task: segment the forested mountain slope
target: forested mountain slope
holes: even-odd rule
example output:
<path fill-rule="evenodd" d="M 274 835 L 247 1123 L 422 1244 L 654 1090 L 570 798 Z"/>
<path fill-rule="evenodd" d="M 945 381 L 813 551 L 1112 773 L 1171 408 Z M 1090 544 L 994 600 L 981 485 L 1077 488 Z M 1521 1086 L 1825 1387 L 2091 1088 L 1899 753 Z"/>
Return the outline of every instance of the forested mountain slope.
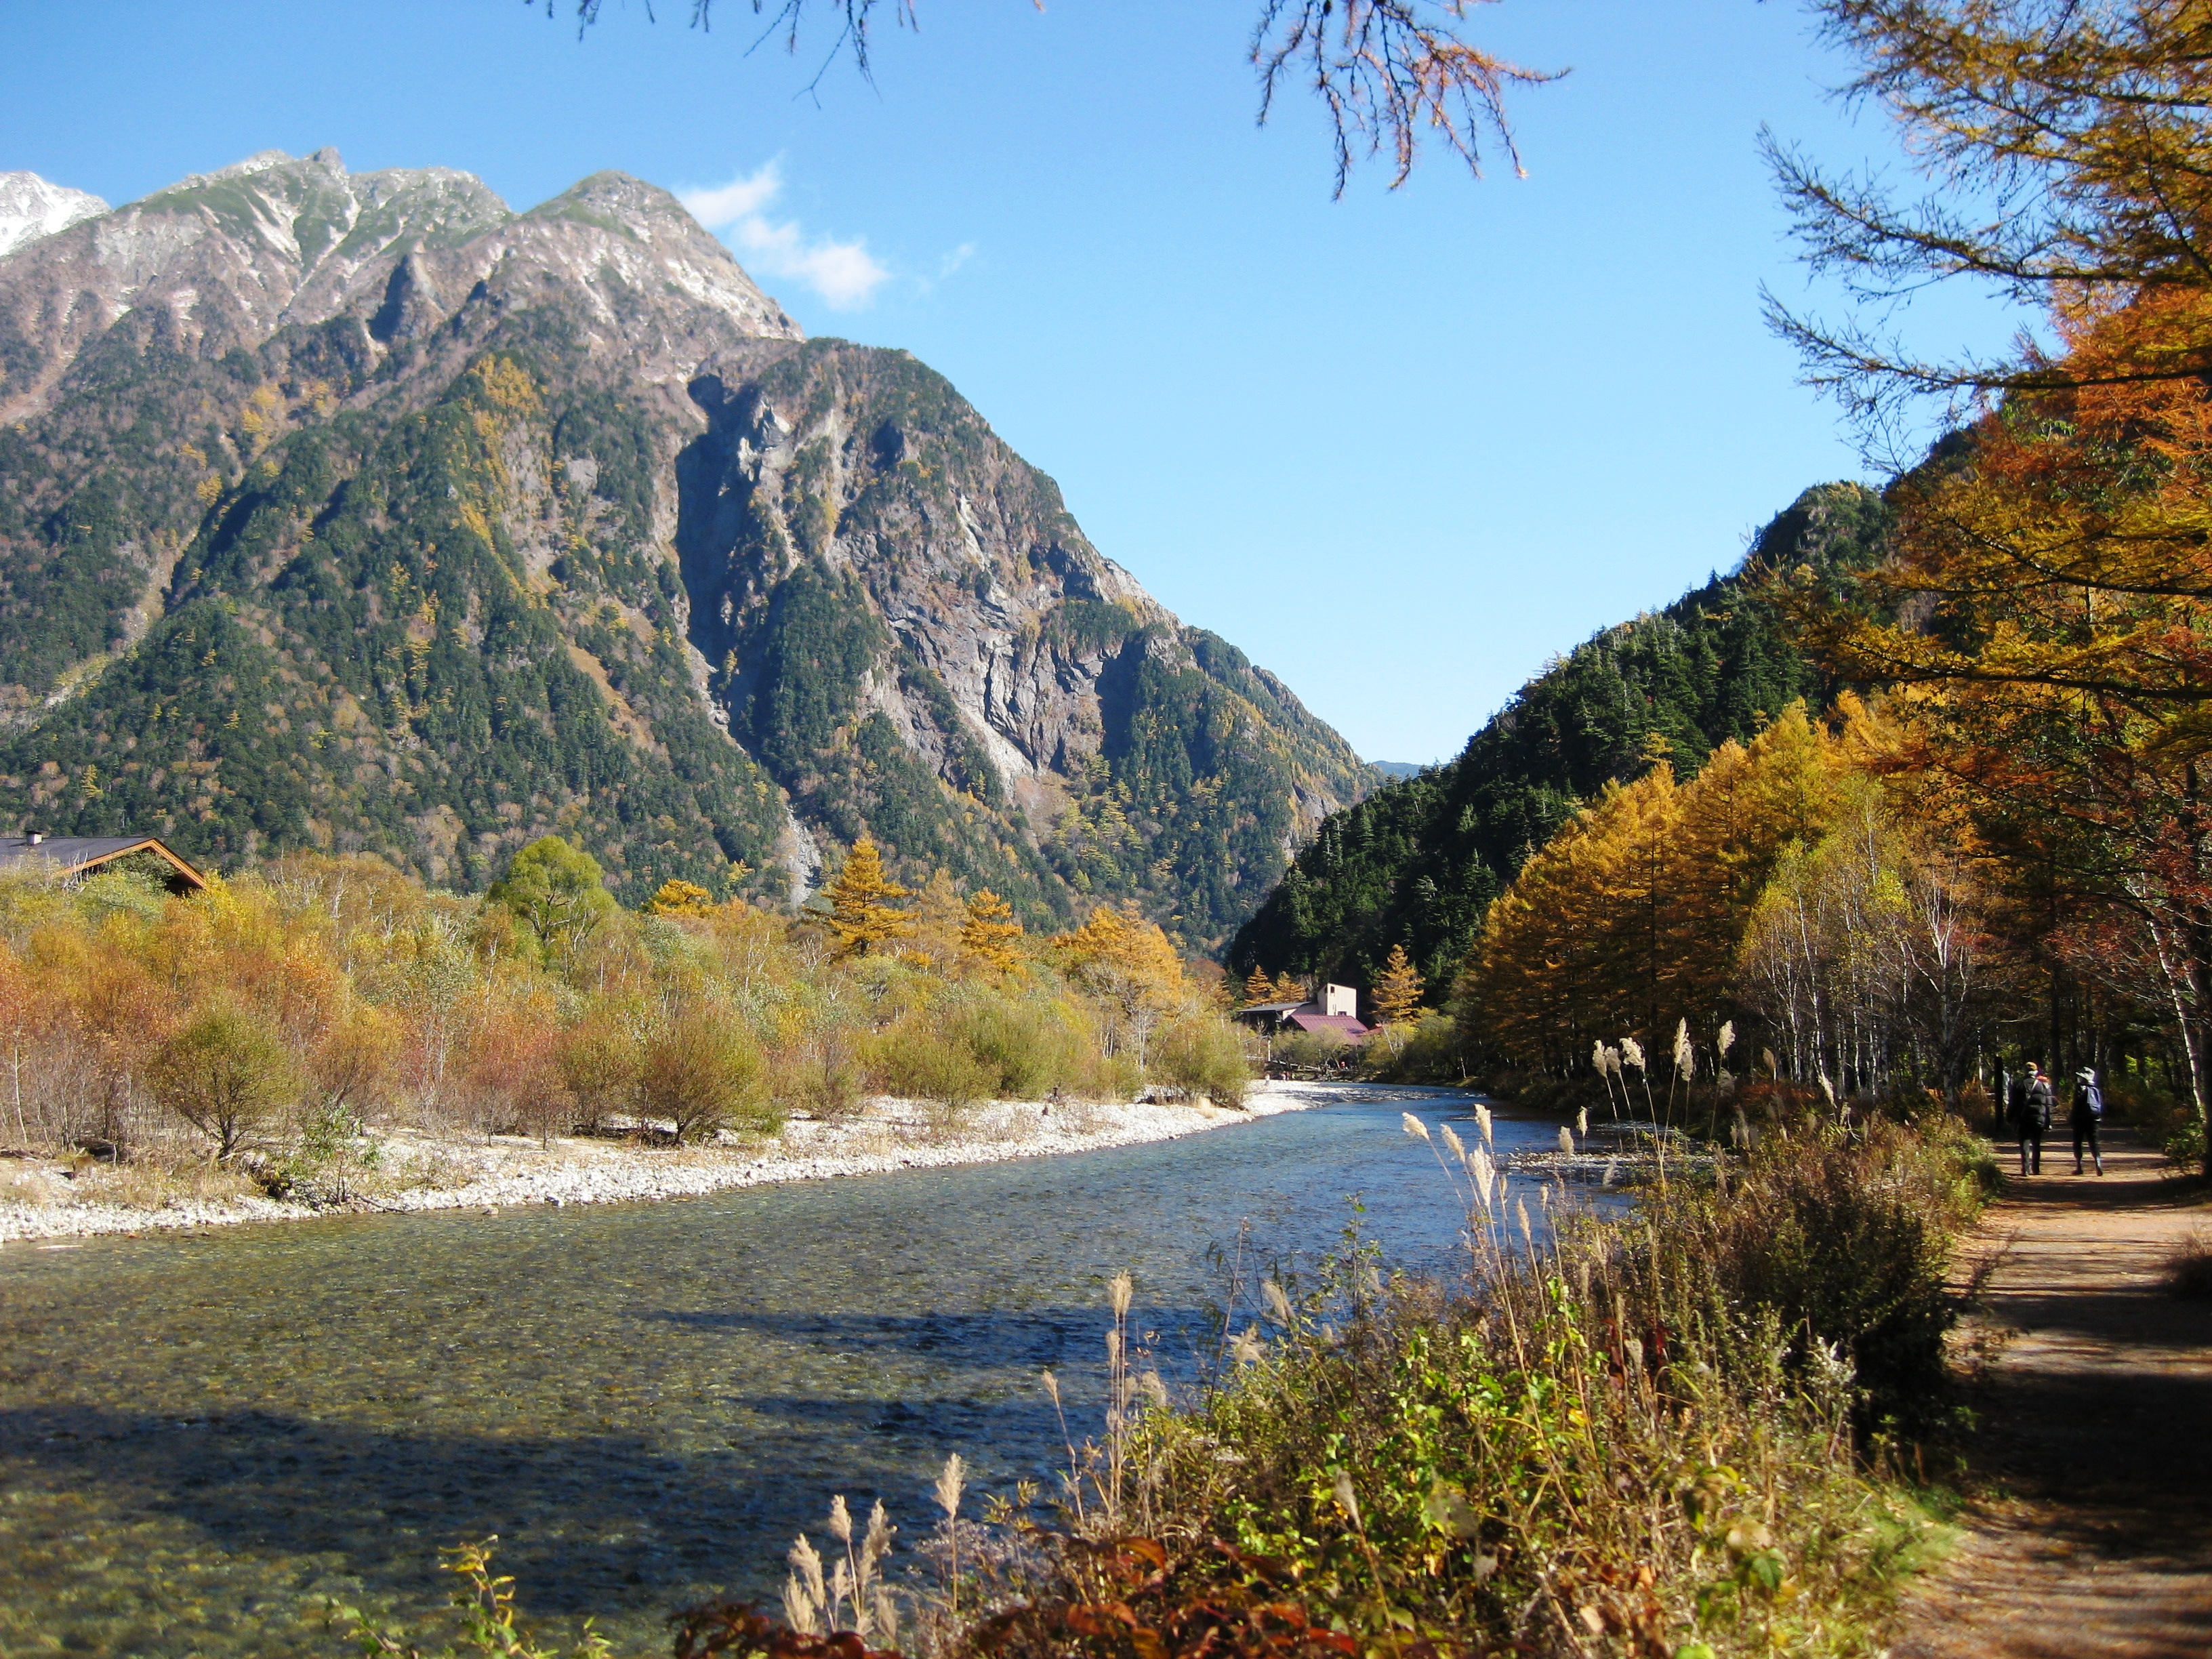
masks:
<path fill-rule="evenodd" d="M 1403 942 L 1433 988 L 1447 987 L 1490 906 L 1528 854 L 1608 782 L 1637 775 L 1659 738 L 1686 778 L 1725 739 L 1749 740 L 1795 698 L 1823 707 L 1837 690 L 1792 646 L 1774 609 L 1752 590 L 1756 570 L 1805 567 L 1830 580 L 1880 558 L 1890 518 L 1880 497 L 1861 485 L 1835 483 L 1810 489 L 1763 530 L 1740 567 L 1668 606 L 1601 632 L 1549 665 L 1472 738 L 1456 759 L 1386 787 L 1328 820 L 1233 944 L 1228 961 L 1239 975 L 1254 965 L 1371 984 L 1393 945 Z"/>
<path fill-rule="evenodd" d="M 803 893 L 841 845 L 871 832 L 908 878 L 942 867 L 1007 892 L 1036 922 L 1066 920 L 1089 895 L 1134 900 L 1194 945 L 1218 948 L 1282 869 L 1286 850 L 1374 781 L 1344 743 L 1225 642 L 1181 624 L 1082 536 L 1051 481 L 1017 457 L 946 382 L 903 353 L 804 338 L 795 324 L 665 191 L 609 173 L 520 216 L 468 175 L 441 170 L 349 174 L 328 150 L 301 161 L 271 153 L 30 240 L 0 265 L 0 823 L 69 834 L 145 828 L 220 866 L 306 846 L 377 851 L 437 882 L 478 887 L 520 843 L 551 830 L 587 845 L 634 901 L 671 875 L 773 897 Z"/>

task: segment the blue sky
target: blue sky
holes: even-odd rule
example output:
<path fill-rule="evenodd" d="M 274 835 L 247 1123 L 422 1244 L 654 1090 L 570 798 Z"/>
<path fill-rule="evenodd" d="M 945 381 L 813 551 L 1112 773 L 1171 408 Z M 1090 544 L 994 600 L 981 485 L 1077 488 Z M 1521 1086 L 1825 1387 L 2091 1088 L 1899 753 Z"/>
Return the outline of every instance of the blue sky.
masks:
<path fill-rule="evenodd" d="M 1795 361 L 1759 325 L 1759 285 L 1803 292 L 1754 141 L 1761 123 L 1844 164 L 1894 150 L 1878 115 L 1852 120 L 1823 95 L 1847 68 L 1817 50 L 1805 11 L 1780 0 L 1509 0 L 1476 16 L 1483 38 L 1528 65 L 1572 72 L 1514 101 L 1526 179 L 1498 160 L 1480 183 L 1438 157 L 1396 192 L 1370 167 L 1336 201 L 1318 115 L 1294 97 L 1261 130 L 1244 48 L 1255 0 L 918 0 L 921 31 L 880 36 L 872 87 L 836 64 L 806 94 L 828 37 L 757 50 L 744 0 L 721 0 L 710 33 L 685 27 L 689 0 L 611 0 L 590 34 L 513 0 L 114 0 L 11 9 L 0 71 L 0 161 L 120 202 L 260 149 L 338 147 L 353 169 L 438 163 L 474 172 L 519 208 L 607 167 L 709 197 L 720 229 L 809 331 L 908 349 L 949 376 L 1018 450 L 1055 477 L 1091 538 L 1182 617 L 1234 641 L 1373 759 L 1441 759 L 1553 653 L 1734 562 L 1750 532 L 1810 483 L 1863 474 L 1832 408 L 1795 384 Z M 1928 313 L 1935 339 L 1990 343 L 2003 331 L 1992 314 L 1952 304 Z"/>

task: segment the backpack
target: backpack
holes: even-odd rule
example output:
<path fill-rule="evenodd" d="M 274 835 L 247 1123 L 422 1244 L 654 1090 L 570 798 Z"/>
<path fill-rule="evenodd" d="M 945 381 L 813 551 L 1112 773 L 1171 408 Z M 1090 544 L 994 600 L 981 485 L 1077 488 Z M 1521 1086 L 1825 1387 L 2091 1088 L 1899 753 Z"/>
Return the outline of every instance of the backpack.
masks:
<path fill-rule="evenodd" d="M 2104 1105 L 2100 1087 L 2094 1082 L 2081 1084 L 2081 1097 L 2088 1115 L 2094 1120 L 2100 1120 L 2103 1115 Z"/>

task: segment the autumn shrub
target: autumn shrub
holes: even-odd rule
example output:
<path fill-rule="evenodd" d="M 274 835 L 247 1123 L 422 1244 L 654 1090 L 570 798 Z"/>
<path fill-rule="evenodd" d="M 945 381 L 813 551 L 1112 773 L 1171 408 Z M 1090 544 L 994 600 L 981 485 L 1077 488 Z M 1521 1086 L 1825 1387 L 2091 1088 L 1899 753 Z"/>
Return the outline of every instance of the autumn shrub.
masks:
<path fill-rule="evenodd" d="M 1087 1038 L 1074 1024 L 1068 1009 L 1036 999 L 1018 999 L 986 989 L 945 1001 L 939 1014 L 946 1039 L 961 1043 L 992 1078 L 990 1093 L 1000 1099 L 1042 1100 L 1051 1090 L 1079 1087 L 1085 1078 Z"/>
<path fill-rule="evenodd" d="M 1239 1030 L 1217 1013 L 1192 1014 L 1165 1029 L 1153 1047 L 1152 1071 L 1157 1078 L 1224 1106 L 1241 1106 L 1253 1076 Z"/>
<path fill-rule="evenodd" d="M 1398 1081 L 1461 1084 L 1467 1078 L 1462 1033 L 1456 1020 L 1447 1012 L 1427 1008 L 1413 1021 L 1383 1028 L 1362 1046 L 1361 1069 L 1369 1075 Z"/>
<path fill-rule="evenodd" d="M 149 921 L 160 919 L 171 897 L 164 883 L 143 870 L 105 868 L 83 880 L 76 896 L 79 907 L 89 917 L 104 920 L 106 915 L 120 913 Z"/>
<path fill-rule="evenodd" d="M 1658 1278 L 1694 1277 L 1730 1304 L 1771 1310 L 1794 1366 L 1802 1367 L 1826 1350 L 1849 1366 L 1856 1381 L 1859 1425 L 1927 1428 L 1944 1400 L 1944 1339 L 1954 1316 L 1946 1282 L 1953 1237 L 1978 1206 L 1983 1193 L 1980 1146 L 1962 1130 L 1933 1124 L 1924 1132 L 1877 1121 L 1852 1134 L 1837 1127 L 1803 1125 L 1792 1135 L 1767 1137 L 1719 1192 L 1677 1182 L 1645 1198 L 1651 1244 L 1647 1270 Z"/>
<path fill-rule="evenodd" d="M 820 1120 L 834 1121 L 852 1116 L 864 1102 L 868 1080 L 865 1034 L 855 1024 L 832 1013 L 829 1017 L 789 1021 L 769 1056 L 769 1087 L 775 1097 Z"/>
<path fill-rule="evenodd" d="M 450 1114 L 465 1126 L 489 1134 L 545 1136 L 567 1128 L 573 1115 L 560 1061 L 562 1029 L 556 1002 L 544 988 L 526 984 L 501 986 L 473 1005 L 453 1058 L 445 1103 Z"/>
<path fill-rule="evenodd" d="M 2204 1168 L 2204 1123 L 2191 1101 L 2178 1091 L 2152 1087 L 2144 1083 L 2117 1080 L 2106 1092 L 2108 1118 L 2128 1124 L 2161 1153 L 2172 1169 L 2193 1175 Z"/>
<path fill-rule="evenodd" d="M 677 1143 L 711 1138 L 726 1128 L 767 1133 L 780 1126 L 776 1108 L 765 1093 L 766 1067 L 760 1049 L 728 1009 L 695 1003 L 678 1009 L 641 1045 L 636 1087 L 640 1111 L 649 1120 L 665 1120 Z"/>
<path fill-rule="evenodd" d="M 1136 1056 L 1125 1048 L 1109 1054 L 1095 1044 L 1085 1047 L 1074 1080 L 1064 1087 L 1064 1093 L 1085 1104 L 1130 1101 L 1139 1097 L 1146 1086 L 1146 1074 Z"/>
<path fill-rule="evenodd" d="M 645 1018 L 641 1010 L 610 998 L 597 1004 L 559 1034 L 553 1057 L 568 1108 L 569 1127 L 588 1133 L 600 1131 L 612 1117 L 629 1113 L 635 1107 L 641 1052 L 638 1029 Z"/>
<path fill-rule="evenodd" d="M 264 1024 L 234 1006 L 219 1002 L 200 1011 L 157 1048 L 147 1069 L 147 1084 L 156 1103 L 215 1142 L 215 1161 L 225 1164 L 278 1123 L 297 1097 L 299 1079 L 291 1060 Z"/>
<path fill-rule="evenodd" d="M 922 1011 L 908 1015 L 876 1036 L 872 1045 L 872 1073 L 886 1093 L 926 1103 L 935 1108 L 942 1127 L 965 1109 L 995 1095 L 999 1076 L 957 1033 L 948 1031 L 934 1012 Z"/>
<path fill-rule="evenodd" d="M 2165 1285 L 2170 1294 L 2192 1299 L 2212 1299 L 2212 1235 L 2200 1230 L 2191 1234 L 2171 1252 L 2165 1265 Z"/>
<path fill-rule="evenodd" d="M 1293 1031 L 1277 1037 L 1273 1045 L 1271 1059 L 1275 1065 L 1294 1069 L 1328 1071 L 1341 1069 L 1351 1062 L 1350 1045 L 1341 1035 L 1331 1030 L 1315 1031 Z"/>

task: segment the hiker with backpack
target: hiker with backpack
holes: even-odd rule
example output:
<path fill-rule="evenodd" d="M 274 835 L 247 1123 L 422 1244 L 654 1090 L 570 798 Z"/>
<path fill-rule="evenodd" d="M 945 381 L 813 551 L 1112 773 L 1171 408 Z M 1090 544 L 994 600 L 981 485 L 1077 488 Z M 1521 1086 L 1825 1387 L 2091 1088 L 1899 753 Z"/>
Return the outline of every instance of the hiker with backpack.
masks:
<path fill-rule="evenodd" d="M 2072 1131 L 2075 1175 L 2083 1174 L 2082 1153 L 2085 1139 L 2098 1176 L 2104 1175 L 2098 1131 L 2105 1105 L 2094 1069 L 2084 1067 L 2077 1073 L 2069 1116 Z"/>

